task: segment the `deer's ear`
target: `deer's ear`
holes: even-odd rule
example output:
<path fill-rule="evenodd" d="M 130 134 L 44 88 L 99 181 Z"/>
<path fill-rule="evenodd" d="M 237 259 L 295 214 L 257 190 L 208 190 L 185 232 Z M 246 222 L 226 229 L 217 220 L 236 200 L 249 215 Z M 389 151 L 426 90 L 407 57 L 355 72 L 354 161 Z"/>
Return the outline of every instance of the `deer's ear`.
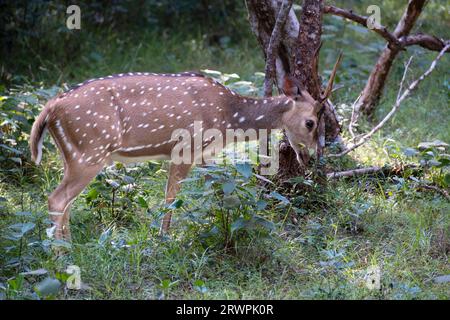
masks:
<path fill-rule="evenodd" d="M 294 79 L 290 76 L 289 76 L 284 79 L 283 88 L 283 93 L 287 96 L 295 99 L 301 96 L 301 91 L 299 87 L 297 85 L 295 79 Z"/>

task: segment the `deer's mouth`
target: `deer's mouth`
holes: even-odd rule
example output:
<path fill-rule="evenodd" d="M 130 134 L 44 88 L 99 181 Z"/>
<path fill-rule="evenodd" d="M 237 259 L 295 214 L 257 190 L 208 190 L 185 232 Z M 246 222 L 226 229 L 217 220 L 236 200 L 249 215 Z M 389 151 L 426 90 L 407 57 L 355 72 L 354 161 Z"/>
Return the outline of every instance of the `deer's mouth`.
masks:
<path fill-rule="evenodd" d="M 304 148 L 300 148 L 300 150 L 296 151 L 297 157 L 297 159 L 301 166 L 304 167 L 308 166 L 309 163 L 311 159 L 311 157 L 307 148 L 303 147 Z"/>

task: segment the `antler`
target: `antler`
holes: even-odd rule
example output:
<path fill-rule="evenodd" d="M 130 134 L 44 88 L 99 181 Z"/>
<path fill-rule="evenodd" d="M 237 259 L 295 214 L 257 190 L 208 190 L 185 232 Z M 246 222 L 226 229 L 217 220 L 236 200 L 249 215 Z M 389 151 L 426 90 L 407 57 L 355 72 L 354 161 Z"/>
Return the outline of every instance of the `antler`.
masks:
<path fill-rule="evenodd" d="M 333 84 L 337 69 L 342 59 L 343 54 L 341 52 L 334 66 L 327 85 L 326 89 L 324 93 L 321 97 L 321 101 L 325 101 L 329 96 L 331 93 L 333 88 Z"/>

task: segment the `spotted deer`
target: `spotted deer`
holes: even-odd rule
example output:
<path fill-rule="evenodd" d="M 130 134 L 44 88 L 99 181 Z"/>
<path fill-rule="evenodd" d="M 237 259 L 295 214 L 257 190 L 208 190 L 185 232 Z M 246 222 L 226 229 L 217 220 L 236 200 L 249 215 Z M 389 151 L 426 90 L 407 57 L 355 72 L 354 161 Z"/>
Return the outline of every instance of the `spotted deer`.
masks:
<path fill-rule="evenodd" d="M 192 133 L 194 121 L 202 121 L 204 128 L 216 128 L 224 132 L 227 128 L 284 129 L 300 163 L 306 164 L 311 156 L 307 149 L 315 149 L 317 144 L 317 126 L 324 101 L 330 93 L 336 70 L 336 63 L 322 99 L 316 102 L 307 91 L 300 89 L 291 78 L 285 79 L 284 94 L 269 98 L 258 98 L 242 96 L 210 78 L 198 73 L 161 74 L 149 73 L 135 73 L 119 74 L 90 80 L 48 101 L 32 127 L 30 142 L 32 159 L 38 165 L 41 160 L 44 135 L 48 130 L 59 149 L 64 165 L 64 175 L 61 183 L 48 198 L 48 207 L 55 238 L 70 240 L 69 219 L 69 206 L 105 165 L 118 161 L 125 163 L 136 162 L 152 159 L 170 159 L 171 151 L 177 142 L 171 140 L 171 133 L 178 128 L 184 128 Z M 172 202 L 180 188 L 180 180 L 185 179 L 192 164 L 175 164 L 171 161 L 165 196 L 166 203 Z M 167 232 L 171 221 L 171 211 L 162 218 L 161 232 Z"/>

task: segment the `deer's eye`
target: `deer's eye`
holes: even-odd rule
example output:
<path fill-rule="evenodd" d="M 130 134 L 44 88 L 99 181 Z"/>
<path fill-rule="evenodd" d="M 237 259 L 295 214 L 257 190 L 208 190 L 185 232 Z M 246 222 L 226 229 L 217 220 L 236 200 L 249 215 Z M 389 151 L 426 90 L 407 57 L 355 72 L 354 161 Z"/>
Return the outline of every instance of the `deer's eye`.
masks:
<path fill-rule="evenodd" d="M 312 130 L 314 128 L 314 124 L 315 124 L 313 120 L 306 120 L 305 125 L 309 130 Z"/>

